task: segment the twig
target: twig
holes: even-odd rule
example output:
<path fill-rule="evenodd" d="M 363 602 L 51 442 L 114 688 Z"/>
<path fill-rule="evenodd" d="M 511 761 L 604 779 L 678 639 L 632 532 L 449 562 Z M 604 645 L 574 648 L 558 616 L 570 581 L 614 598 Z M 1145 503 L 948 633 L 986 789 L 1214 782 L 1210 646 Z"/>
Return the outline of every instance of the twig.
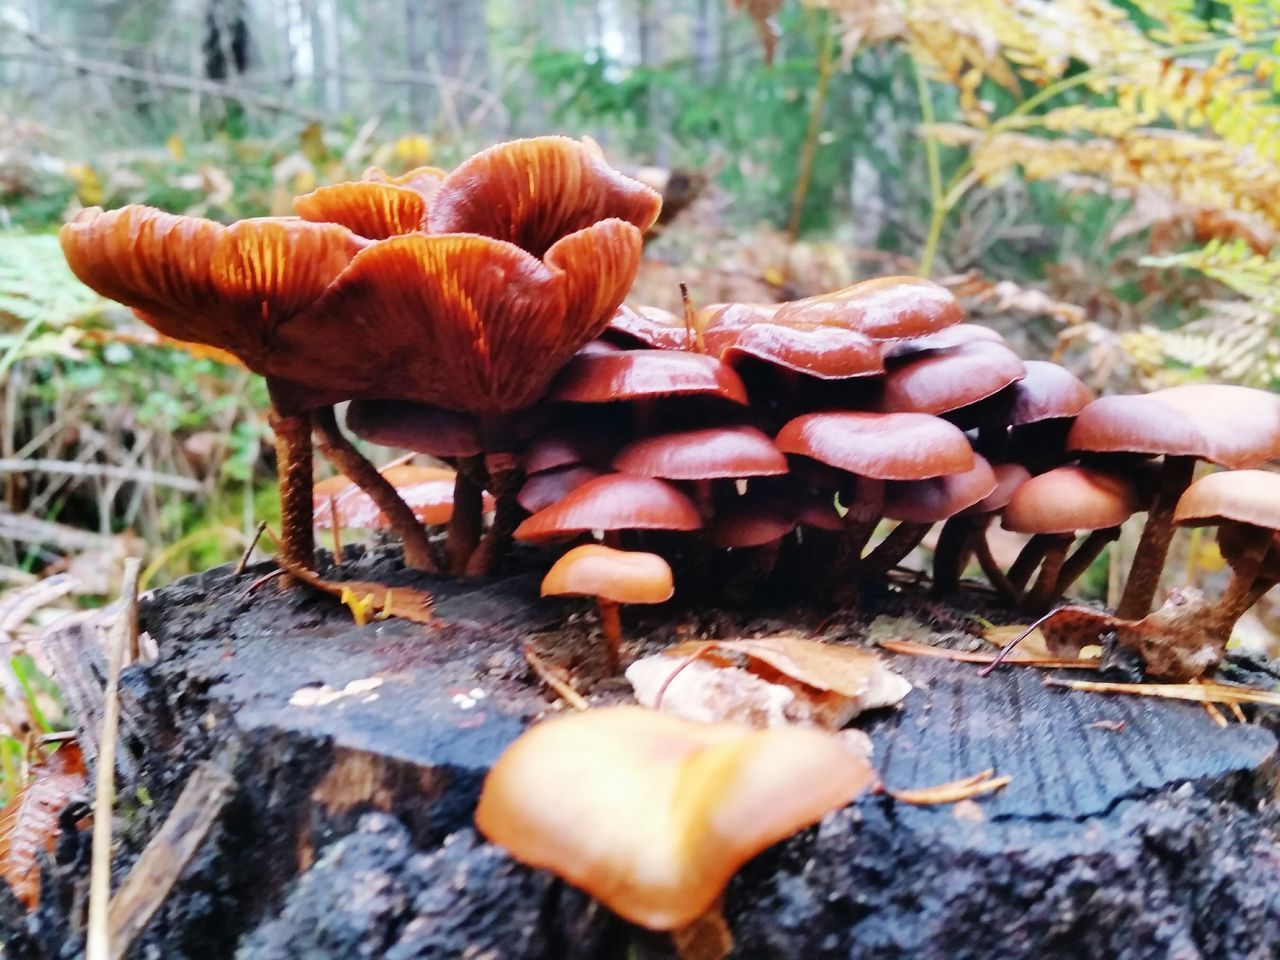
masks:
<path fill-rule="evenodd" d="M 1228 726 L 1228 722 L 1226 717 L 1214 703 L 1206 701 L 1203 705 L 1206 712 L 1217 725 L 1224 728 Z M 1201 683 L 1200 679 L 1196 679 L 1189 682 L 1197 685 Z"/>
<path fill-rule="evenodd" d="M 229 774 L 211 761 L 204 761 L 192 773 L 165 822 L 149 842 L 110 902 L 107 923 L 110 947 L 109 960 L 120 960 L 166 898 L 188 863 L 200 847 L 230 798 L 234 782 Z"/>
<path fill-rule="evenodd" d="M 552 689 L 575 710 L 584 711 L 589 709 L 589 704 L 583 696 L 570 684 L 555 677 L 545 660 L 534 651 L 531 644 L 525 644 L 523 651 L 526 660 L 537 676 Z"/>
<path fill-rule="evenodd" d="M 111 873 L 112 821 L 115 787 L 115 754 L 119 717 L 119 679 L 126 651 L 136 645 L 137 625 L 137 593 L 140 565 L 138 557 L 125 558 L 119 613 L 112 635 L 103 708 L 103 717 L 96 768 L 96 782 L 86 954 L 87 960 L 109 960 L 112 956 L 108 917 Z"/>
<path fill-rule="evenodd" d="M 254 534 L 251 538 L 246 546 L 233 571 L 233 576 L 239 576 L 243 575 L 253 552 L 267 527 L 267 523 L 265 520 L 258 523 Z"/>
<path fill-rule="evenodd" d="M 1147 684 L 1068 680 L 1046 677 L 1042 682 L 1047 686 L 1087 692 L 1127 694 L 1160 698 L 1184 700 L 1193 702 L 1226 704 L 1253 703 L 1280 707 L 1280 693 L 1244 687 L 1237 687 L 1211 682 L 1196 684 Z"/>
<path fill-rule="evenodd" d="M 889 639 L 879 641 L 877 645 L 892 653 L 941 659 L 970 663 L 993 664 L 998 654 L 991 653 L 958 651 L 910 641 Z M 1099 664 L 1097 660 L 1089 660 L 1078 658 L 1037 658 L 1030 657 L 1011 659 L 1007 661 L 1009 665 L 1062 669 L 1096 669 Z"/>
<path fill-rule="evenodd" d="M 988 676 L 999 666 L 1003 663 L 1016 646 L 1057 612 L 1057 607 L 1042 616 L 1032 623 L 1020 634 L 1009 641 L 980 673 L 982 677 Z"/>
<path fill-rule="evenodd" d="M 143 468 L 111 464 L 85 463 L 44 458 L 30 459 L 2 458 L 0 462 L 0 473 L 41 473 L 86 478 L 103 479 L 166 487 L 185 492 L 203 492 L 204 484 L 192 478 L 177 476 Z"/>
<path fill-rule="evenodd" d="M 328 498 L 328 508 L 330 516 L 332 540 L 332 551 L 333 563 L 338 566 L 341 562 L 342 552 L 340 534 L 340 527 L 335 496 L 331 493 Z"/>
<path fill-rule="evenodd" d="M 666 678 L 658 689 L 654 699 L 653 710 L 660 710 L 663 699 L 669 687 L 679 674 L 694 662 L 700 659 L 714 648 L 712 644 L 707 644 L 685 658 Z"/>
<path fill-rule="evenodd" d="M 991 794 L 1008 785 L 1013 778 L 1007 774 L 996 778 L 994 768 L 989 768 L 976 775 L 929 787 L 906 790 L 895 790 L 881 784 L 880 790 L 899 802 L 915 805 L 933 805 L 951 803 Z"/>

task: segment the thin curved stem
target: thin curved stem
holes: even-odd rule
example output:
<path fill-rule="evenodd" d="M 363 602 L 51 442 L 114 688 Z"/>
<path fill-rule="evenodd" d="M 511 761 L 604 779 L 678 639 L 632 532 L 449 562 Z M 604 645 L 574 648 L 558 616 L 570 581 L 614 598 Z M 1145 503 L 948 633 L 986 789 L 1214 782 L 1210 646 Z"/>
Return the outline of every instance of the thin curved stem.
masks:
<path fill-rule="evenodd" d="M 1074 539 L 1071 535 L 1063 535 L 1055 538 L 1045 552 L 1036 581 L 1023 598 L 1020 605 L 1024 610 L 1038 614 L 1045 612 L 1057 596 L 1056 587 L 1068 552 Z"/>
<path fill-rule="evenodd" d="M 1054 590 L 1056 596 L 1061 596 L 1085 573 L 1106 547 L 1120 537 L 1120 528 L 1116 526 L 1094 531 L 1085 539 L 1065 561 L 1059 573 L 1057 583 Z"/>
<path fill-rule="evenodd" d="M 429 572 L 438 572 L 439 568 L 434 556 L 426 530 L 411 509 L 400 496 L 393 485 L 359 451 L 339 430 L 332 406 L 314 410 L 313 417 L 320 451 L 338 471 L 350 479 L 374 501 L 403 543 L 405 565 Z"/>
<path fill-rule="evenodd" d="M 901 522 L 870 552 L 860 565 L 860 574 L 864 576 L 876 576 L 882 574 L 898 564 L 918 546 L 932 527 L 933 523 L 921 523 Z"/>

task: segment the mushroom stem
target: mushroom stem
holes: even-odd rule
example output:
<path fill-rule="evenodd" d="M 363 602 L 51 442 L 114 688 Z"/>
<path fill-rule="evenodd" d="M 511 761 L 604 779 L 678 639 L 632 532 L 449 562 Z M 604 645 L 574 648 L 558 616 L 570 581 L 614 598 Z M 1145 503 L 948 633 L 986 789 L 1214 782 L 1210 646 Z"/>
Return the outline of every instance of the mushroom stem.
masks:
<path fill-rule="evenodd" d="M 273 404 L 267 416 L 274 433 L 281 515 L 280 557 L 285 563 L 309 570 L 314 569 L 313 474 L 310 415 L 306 413 L 291 416 L 280 413 Z"/>
<path fill-rule="evenodd" d="M 1240 523 L 1242 548 L 1232 559 L 1232 576 L 1213 609 L 1213 618 L 1222 637 L 1229 637 L 1236 622 L 1266 591 L 1258 591 L 1259 580 L 1258 575 L 1272 542 L 1272 531 Z"/>
<path fill-rule="evenodd" d="M 975 534 L 972 544 L 976 558 L 985 576 L 1002 599 L 1009 604 L 1017 604 L 1022 592 L 1013 585 L 992 556 L 985 530 Z"/>
<path fill-rule="evenodd" d="M 934 555 L 932 593 L 941 596 L 953 593 L 958 589 L 960 579 L 973 548 L 974 537 L 984 531 L 991 518 L 987 515 L 957 515 L 946 520 L 940 531 Z"/>
<path fill-rule="evenodd" d="M 1062 571 L 1067 554 L 1074 540 L 1073 535 L 1050 535 L 1052 539 L 1044 553 L 1039 573 L 1033 586 L 1024 596 L 1020 605 L 1023 610 L 1034 613 L 1043 613 L 1057 596 L 1056 588 Z"/>
<path fill-rule="evenodd" d="M 597 597 L 597 604 L 602 633 L 606 641 L 606 666 L 610 675 L 616 674 L 619 670 L 621 659 L 621 644 L 622 640 L 620 616 L 620 605 L 616 602 L 608 600 L 602 597 Z"/>
<path fill-rule="evenodd" d="M 1115 614 L 1124 619 L 1139 620 L 1148 614 L 1157 591 L 1174 531 L 1174 513 L 1177 502 L 1190 484 L 1194 472 L 1195 458 L 1190 456 L 1177 456 L 1167 455 L 1163 462 L 1157 490 L 1148 511 L 1148 516 L 1130 570 L 1123 594 Z"/>
<path fill-rule="evenodd" d="M 925 523 L 900 522 L 867 556 L 860 564 L 859 571 L 862 576 L 877 576 L 897 565 L 921 543 L 933 524 Z"/>
<path fill-rule="evenodd" d="M 459 576 L 465 572 L 469 560 L 480 542 L 483 523 L 483 491 L 485 482 L 483 460 L 479 455 L 459 459 L 457 464 L 453 500 L 453 510 L 448 524 L 445 548 L 446 567 L 449 573 Z"/>
<path fill-rule="evenodd" d="M 1061 596 L 1085 573 L 1106 547 L 1120 537 L 1120 526 L 1113 526 L 1091 532 L 1065 561 L 1062 565 L 1054 591 L 1056 596 Z"/>
<path fill-rule="evenodd" d="M 1031 577 L 1056 539 L 1056 534 L 1035 534 L 1025 545 L 1007 573 L 1007 579 L 1011 587 L 1019 594 L 1025 589 Z"/>
<path fill-rule="evenodd" d="M 512 541 L 512 534 L 526 514 L 516 499 L 523 482 L 523 471 L 516 456 L 509 453 L 487 453 L 484 460 L 495 502 L 495 510 L 493 523 L 468 561 L 466 569 L 467 576 L 484 575 L 494 571 L 505 555 Z"/>
<path fill-rule="evenodd" d="M 429 572 L 438 572 L 439 567 L 433 555 L 430 542 L 425 528 L 391 483 L 359 451 L 345 436 L 338 427 L 332 406 L 313 411 L 313 423 L 317 436 L 320 451 L 335 469 L 347 477 L 369 496 L 386 517 L 391 527 L 402 540 L 405 566 Z"/>
<path fill-rule="evenodd" d="M 845 549 L 847 560 L 856 563 L 883 515 L 885 498 L 885 485 L 883 480 L 858 477 L 853 479 L 851 503 L 845 504 L 847 511 L 844 519 L 846 528 Z"/>

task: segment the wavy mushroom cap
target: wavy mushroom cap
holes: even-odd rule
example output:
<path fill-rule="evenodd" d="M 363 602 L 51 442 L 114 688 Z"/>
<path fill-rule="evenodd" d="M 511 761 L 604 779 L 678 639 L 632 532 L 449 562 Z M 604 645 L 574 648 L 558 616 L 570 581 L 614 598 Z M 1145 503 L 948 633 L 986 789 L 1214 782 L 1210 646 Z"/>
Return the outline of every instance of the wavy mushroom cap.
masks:
<path fill-rule="evenodd" d="M 693 530 L 701 527 L 701 518 L 693 502 L 672 485 L 659 479 L 621 474 L 610 474 L 589 481 L 571 492 L 558 502 L 525 519 L 514 533 L 515 539 L 530 542 L 550 541 L 594 530 L 635 530 L 642 529 Z"/>
<path fill-rule="evenodd" d="M 962 431 L 954 425 L 927 414 L 915 413 L 820 413 L 803 415 L 787 423 L 776 437 L 777 446 L 785 453 L 802 455 L 859 476 L 889 480 L 915 480 L 963 472 L 972 468 L 975 463 L 972 447 Z"/>
<path fill-rule="evenodd" d="M 708 327 L 704 334 L 707 351 L 734 366 L 747 357 L 808 376 L 834 380 L 875 375 L 885 371 L 877 344 L 862 333 L 842 327 L 818 324 L 782 323 L 760 321 L 741 325 Z"/>
<path fill-rule="evenodd" d="M 653 929 L 670 930 L 684 926 L 706 913 L 738 868 L 763 850 L 854 800 L 874 783 L 877 775 L 867 759 L 850 753 L 830 734 L 791 726 L 761 730 L 733 724 L 695 723 L 636 706 L 599 708 L 545 721 L 528 730 L 500 757 L 485 780 L 476 813 L 478 830 L 521 862 L 556 873 L 627 920 Z"/>
<path fill-rule="evenodd" d="M 70 268 L 82 282 L 104 296 L 134 309 L 141 320 L 168 337 L 227 349 L 257 374 L 268 373 L 273 331 L 312 305 L 367 243 L 341 225 L 284 218 L 247 219 L 228 226 L 207 219 L 169 214 L 149 206 L 129 205 L 110 212 L 90 207 L 61 228 L 59 238 Z M 309 352 L 298 384 L 324 383 L 320 357 Z"/>
<path fill-rule="evenodd" d="M 614 468 L 624 473 L 678 480 L 700 480 L 733 477 L 779 476 L 788 472 L 787 460 L 767 435 L 752 426 L 731 426 L 690 430 L 639 439 L 627 445 L 613 459 Z"/>
<path fill-rule="evenodd" d="M 309 193 L 294 198 L 293 205 L 299 215 L 306 221 L 339 223 L 356 234 L 371 240 L 378 240 L 419 230 L 424 225 L 428 202 L 418 191 L 384 182 L 366 181 L 351 181 L 320 187 Z"/>
<path fill-rule="evenodd" d="M 932 281 L 906 276 L 891 276 L 867 280 L 830 293 L 781 304 L 773 315 L 774 322 L 785 324 L 793 322 L 830 324 L 855 330 L 871 338 L 885 340 L 921 337 L 962 322 L 964 315 L 962 308 L 950 290 Z"/>
<path fill-rule="evenodd" d="M 1093 469 L 1072 465 L 1057 468 L 1030 479 L 1018 488 L 1004 509 L 1002 523 L 1006 530 L 1023 533 L 1065 534 L 1103 529 L 1121 524 L 1138 509 L 1138 497 L 1133 485 L 1123 477 Z"/>
<path fill-rule="evenodd" d="M 565 367 L 552 385 L 548 398 L 554 401 L 585 403 L 600 403 L 679 395 L 712 395 L 741 404 L 747 404 L 746 389 L 738 375 L 730 368 L 713 357 L 702 354 L 667 350 L 632 350 L 619 353 L 576 356 Z"/>
<path fill-rule="evenodd" d="M 973 468 L 959 473 L 921 480 L 890 483 L 886 489 L 884 515 L 889 519 L 913 523 L 936 523 L 947 519 L 970 508 L 992 494 L 997 489 L 997 480 L 992 468 L 984 458 L 975 455 Z"/>
<path fill-rule="evenodd" d="M 1179 500 L 1175 512 L 1175 521 L 1180 524 L 1197 526 L 1236 522 L 1273 530 L 1280 530 L 1280 474 L 1261 470 L 1237 470 L 1213 473 L 1203 477 L 1190 485 Z"/>
<path fill-rule="evenodd" d="M 1014 352 L 1002 344 L 979 340 L 943 350 L 916 353 L 888 364 L 879 407 L 886 412 L 909 412 L 941 414 L 969 406 L 995 394 L 1026 375 L 1025 366 Z"/>
<path fill-rule="evenodd" d="M 348 405 L 345 416 L 346 426 L 356 435 L 377 445 L 404 449 L 444 458 L 476 456 L 483 451 L 478 425 L 470 416 L 453 411 L 407 401 L 369 400 L 355 400 Z"/>
<path fill-rule="evenodd" d="M 541 586 L 541 596 L 592 596 L 623 604 L 658 604 L 668 600 L 675 594 L 671 568 L 662 557 L 651 553 L 625 551 L 598 544 L 587 544 L 573 548 L 560 557 L 544 577 Z"/>
<path fill-rule="evenodd" d="M 365 169 L 360 177 L 360 181 L 384 183 L 413 190 L 421 195 L 428 201 L 438 192 L 447 174 L 443 169 L 431 166 L 423 166 L 411 169 L 400 175 L 391 175 L 377 165 Z"/>
<path fill-rule="evenodd" d="M 1096 452 L 1118 452 L 1197 457 L 1234 469 L 1252 468 L 1280 456 L 1280 396 L 1263 390 L 1231 385 L 1209 384 L 1189 384 L 1158 390 L 1146 395 L 1112 395 L 1095 400 L 1079 413 L 1068 437 L 1069 449 Z"/>

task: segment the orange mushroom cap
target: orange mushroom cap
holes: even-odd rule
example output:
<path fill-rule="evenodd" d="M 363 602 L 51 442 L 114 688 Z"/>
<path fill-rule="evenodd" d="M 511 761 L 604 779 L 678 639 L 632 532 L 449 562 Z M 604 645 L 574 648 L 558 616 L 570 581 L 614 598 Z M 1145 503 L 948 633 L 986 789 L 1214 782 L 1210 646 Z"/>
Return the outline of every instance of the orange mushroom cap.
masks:
<path fill-rule="evenodd" d="M 558 559 L 545 576 L 541 585 L 541 596 L 592 596 L 623 604 L 657 604 L 669 600 L 674 592 L 672 572 L 666 561 L 654 553 L 624 551 L 597 544 L 586 544 L 571 549 Z"/>
<path fill-rule="evenodd" d="M 974 454 L 968 440 L 960 429 L 945 421 L 923 413 L 817 413 L 800 416 L 786 424 L 776 437 L 777 446 L 785 453 L 800 454 L 863 477 L 891 480 L 914 480 L 966 471 L 974 466 Z"/>
<path fill-rule="evenodd" d="M 698 429 L 639 439 L 627 445 L 614 457 L 613 465 L 617 470 L 638 475 L 681 480 L 697 480 L 732 477 L 780 476 L 788 471 L 786 458 L 763 432 L 751 426 L 729 426 Z"/>
<path fill-rule="evenodd" d="M 648 349 L 683 350 L 692 349 L 694 345 L 694 334 L 685 324 L 684 320 L 667 311 L 652 307 L 640 307 L 635 309 L 622 305 L 612 318 L 607 330 L 608 334 L 621 342 L 638 342 Z"/>
<path fill-rule="evenodd" d="M 1186 384 L 1141 395 L 1112 395 L 1095 400 L 1079 413 L 1068 437 L 1068 445 L 1072 450 L 1194 456 L 1235 469 L 1253 468 L 1280 455 L 1280 396 L 1258 389 L 1222 384 Z"/>
<path fill-rule="evenodd" d="M 1122 477 L 1086 467 L 1071 465 L 1053 469 L 1027 481 L 1018 488 L 1004 509 L 1002 523 L 1005 529 L 1023 533 L 1067 534 L 1087 530 L 1098 530 L 1122 524 L 1138 508 L 1138 497 L 1132 484 Z"/>
<path fill-rule="evenodd" d="M 1175 521 L 1180 524 L 1195 526 L 1235 522 L 1272 530 L 1280 530 L 1280 474 L 1261 470 L 1235 470 L 1209 474 L 1192 483 L 1183 494 L 1175 508 Z"/>
<path fill-rule="evenodd" d="M 870 762 L 847 751 L 831 734 L 788 726 L 761 730 L 734 724 L 700 724 L 637 707 L 597 708 L 545 721 L 527 731 L 498 760 L 485 780 L 476 814 L 478 830 L 523 863 L 557 873 L 627 920 L 653 929 L 672 930 L 691 923 L 709 909 L 736 871 L 756 854 L 854 800 L 876 781 Z"/>
<path fill-rule="evenodd" d="M 314 303 L 367 242 L 338 224 L 279 218 L 248 219 L 227 226 L 201 218 L 174 215 L 142 205 L 129 205 L 107 213 L 96 207 L 82 211 L 58 234 L 69 265 L 78 278 L 100 294 L 133 308 L 142 320 L 167 337 L 227 349 L 258 374 L 270 373 L 273 331 Z M 321 354 L 305 350 L 299 361 L 300 385 L 322 380 Z"/>
<path fill-rule="evenodd" d="M 669 483 L 658 479 L 621 474 L 610 474 L 587 482 L 574 490 L 558 502 L 525 519 L 514 532 L 515 539 L 533 542 L 552 540 L 594 530 L 623 530 L 646 529 L 697 530 L 702 524 L 699 512 L 691 500 Z"/>
<path fill-rule="evenodd" d="M 293 198 L 294 209 L 306 221 L 339 223 L 359 235 L 374 241 L 415 231 L 422 228 L 428 205 L 423 195 L 415 190 L 385 182 L 367 181 L 353 181 L 318 187 L 315 191 Z"/>
<path fill-rule="evenodd" d="M 447 523 L 452 516 L 455 475 L 452 470 L 404 464 L 381 471 L 423 525 L 437 525 Z M 326 529 L 332 526 L 333 515 L 336 511 L 339 527 L 351 529 L 381 529 L 389 526 L 389 521 L 369 495 L 344 476 L 338 475 L 317 483 L 313 488 L 313 509 L 316 526 Z M 333 511 L 330 510 L 330 497 L 333 498 Z"/>

